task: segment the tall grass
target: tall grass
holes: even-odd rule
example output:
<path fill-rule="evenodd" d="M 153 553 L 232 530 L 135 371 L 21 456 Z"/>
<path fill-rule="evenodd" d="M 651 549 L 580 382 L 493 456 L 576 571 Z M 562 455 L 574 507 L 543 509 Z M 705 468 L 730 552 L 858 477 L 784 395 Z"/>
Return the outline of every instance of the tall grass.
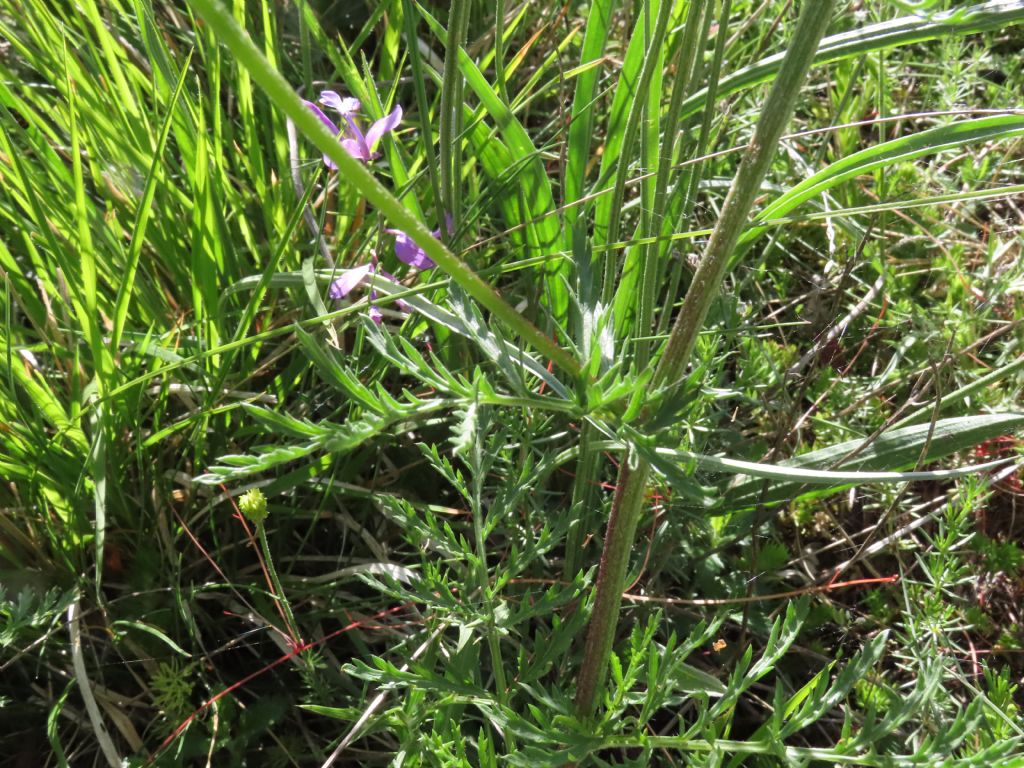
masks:
<path fill-rule="evenodd" d="M 4 278 L 0 390 L 1 722 L 11 760 L 37 764 L 409 764 L 1018 765 L 1020 694 L 1004 656 L 1024 643 L 1013 607 L 1024 582 L 1015 514 L 1020 413 L 1021 2 L 857 4 L 672 0 L 546 4 L 398 1 L 324 9 L 314 3 L 0 0 L 0 266 Z M 354 159 L 304 104 L 325 88 L 357 97 L 368 120 L 403 106 L 405 118 L 369 163 Z M 437 266 L 418 273 L 396 257 L 392 229 L 405 231 Z M 332 281 L 371 261 L 381 269 L 342 300 L 331 298 Z"/>

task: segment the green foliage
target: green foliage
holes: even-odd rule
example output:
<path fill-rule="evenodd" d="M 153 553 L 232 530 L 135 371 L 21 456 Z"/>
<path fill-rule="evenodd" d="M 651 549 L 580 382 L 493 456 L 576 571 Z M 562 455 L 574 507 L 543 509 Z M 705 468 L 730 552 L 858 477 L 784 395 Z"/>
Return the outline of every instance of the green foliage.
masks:
<path fill-rule="evenodd" d="M 780 69 L 802 0 L 595 0 L 589 3 L 372 3 L 122 0 L 0 0 L 0 600 L 0 740 L 13 763 L 52 749 L 58 764 L 94 764 L 109 746 L 131 765 L 243 764 L 298 765 L 388 760 L 401 765 L 1020 765 L 1023 562 L 1020 540 L 1021 320 L 1021 47 L 1024 12 L 1018 3 L 872 2 L 836 11 L 786 131 L 734 233 L 726 282 L 714 291 L 687 370 L 668 381 L 654 375 L 679 308 Z M 619 468 L 654 467 L 636 495 L 638 539 L 624 548 L 626 595 L 597 712 L 585 717 L 573 701 L 590 658 L 585 639 Z M 352 159 L 299 102 L 324 87 L 359 97 L 368 116 L 402 105 L 404 120 L 367 165 Z M 395 256 L 393 226 L 408 231 L 440 266 L 417 273 Z M 381 269 L 342 301 L 329 293 L 341 271 L 374 259 Z M 63 622 L 76 599 L 82 607 L 77 646 Z M 425 238 L 451 212 L 456 232 Z M 385 322 L 365 317 L 371 294 Z M 342 172 L 322 167 L 328 149 Z"/>
<path fill-rule="evenodd" d="M 188 716 L 194 705 L 192 698 L 194 685 L 191 679 L 193 672 L 193 665 L 182 665 L 176 658 L 166 662 L 159 663 L 156 672 L 149 680 L 153 704 L 160 709 L 168 720 L 174 725 Z"/>
<path fill-rule="evenodd" d="M 19 645 L 27 645 L 38 639 L 44 630 L 54 625 L 66 611 L 68 607 L 74 599 L 74 593 L 63 593 L 56 589 L 51 589 L 43 594 L 27 588 L 10 597 L 4 588 L 0 585 L 0 616 L 3 620 L 0 629 L 0 646 L 9 652 Z"/>

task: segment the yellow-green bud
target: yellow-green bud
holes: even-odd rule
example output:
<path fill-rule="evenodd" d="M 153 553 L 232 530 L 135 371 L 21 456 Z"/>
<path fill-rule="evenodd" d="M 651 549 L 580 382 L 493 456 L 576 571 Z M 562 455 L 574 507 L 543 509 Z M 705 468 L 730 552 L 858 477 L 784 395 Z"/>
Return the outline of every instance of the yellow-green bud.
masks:
<path fill-rule="evenodd" d="M 262 492 L 258 489 L 251 489 L 242 496 L 239 501 L 239 508 L 243 515 L 251 521 L 258 525 L 263 523 L 268 514 L 267 509 L 267 501 Z"/>

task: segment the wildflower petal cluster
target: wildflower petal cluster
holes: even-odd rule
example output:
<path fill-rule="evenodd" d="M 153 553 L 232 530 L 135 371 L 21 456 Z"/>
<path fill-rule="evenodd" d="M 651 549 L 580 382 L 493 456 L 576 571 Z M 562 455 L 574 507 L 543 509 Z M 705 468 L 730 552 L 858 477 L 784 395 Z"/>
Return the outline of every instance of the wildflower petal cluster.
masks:
<path fill-rule="evenodd" d="M 396 129 L 403 115 L 401 105 L 397 106 L 388 114 L 376 121 L 364 132 L 360 118 L 361 102 L 354 97 L 343 97 L 335 91 L 325 90 L 320 93 L 318 104 L 310 101 L 303 102 L 336 137 L 348 155 L 367 164 L 378 156 L 376 146 L 384 135 Z M 328 294 L 331 299 L 343 299 L 356 288 L 368 282 L 378 275 L 396 283 L 398 279 L 378 267 L 376 254 L 372 254 L 370 261 L 350 268 L 332 282 Z M 395 254 L 400 261 L 417 270 L 431 269 L 437 265 L 414 240 L 402 230 L 386 228 L 385 232 L 395 237 Z M 373 303 L 377 297 L 376 290 L 371 289 L 368 314 L 375 323 L 380 324 L 383 318 L 381 310 Z M 444 226 L 448 235 L 454 234 L 451 214 L 445 214 Z M 337 125 L 323 110 L 320 105 L 338 114 L 341 121 Z M 325 154 L 323 158 L 325 165 L 332 170 L 337 170 L 337 165 Z M 407 311 L 411 309 L 405 302 L 397 301 L 399 307 Z M 431 232 L 435 238 L 441 238 L 441 228 Z"/>
<path fill-rule="evenodd" d="M 350 97 L 341 97 L 337 92 L 327 90 L 320 93 L 319 103 L 337 112 L 343 122 L 342 128 L 333 122 L 316 103 L 308 101 L 303 102 L 339 140 L 342 146 L 351 157 L 367 163 L 377 156 L 376 147 L 382 137 L 396 128 L 400 122 L 403 114 L 402 106 L 398 105 L 388 114 L 373 123 L 367 131 L 363 133 L 358 115 L 361 109 L 360 100 Z M 337 166 L 325 153 L 324 161 L 328 168 L 337 171 Z"/>

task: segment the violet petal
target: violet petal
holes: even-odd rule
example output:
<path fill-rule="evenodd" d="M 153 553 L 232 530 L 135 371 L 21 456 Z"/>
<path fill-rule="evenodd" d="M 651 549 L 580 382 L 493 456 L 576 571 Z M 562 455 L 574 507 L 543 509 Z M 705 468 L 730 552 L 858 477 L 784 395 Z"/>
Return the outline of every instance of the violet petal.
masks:
<path fill-rule="evenodd" d="M 364 142 L 354 139 L 343 139 L 340 144 L 350 156 L 356 159 L 366 162 L 370 161 L 370 153 Z"/>
<path fill-rule="evenodd" d="M 366 143 L 369 153 L 372 155 L 377 144 L 383 135 L 393 130 L 397 127 L 401 120 L 403 113 L 401 106 L 396 106 L 392 112 L 374 123 L 366 133 Z"/>
<path fill-rule="evenodd" d="M 358 99 L 351 97 L 341 97 L 337 92 L 326 90 L 320 93 L 319 102 L 333 109 L 344 117 L 350 117 L 360 111 L 361 105 Z"/>
<path fill-rule="evenodd" d="M 343 298 L 362 282 L 366 279 L 373 266 L 373 263 L 367 263 L 345 271 L 342 275 L 334 280 L 331 284 L 328 294 L 331 299 L 338 299 Z"/>
<path fill-rule="evenodd" d="M 315 103 L 309 101 L 303 100 L 304 105 L 312 111 L 332 134 L 336 138 L 340 132 L 338 128 Z M 323 159 L 326 166 L 333 170 L 337 170 L 337 165 L 330 158 L 327 154 L 323 154 Z"/>
<path fill-rule="evenodd" d="M 385 230 L 389 233 L 395 235 L 395 255 L 403 262 L 417 269 L 427 269 L 432 268 L 437 265 L 426 253 L 408 234 L 399 230 Z"/>
<path fill-rule="evenodd" d="M 396 277 L 390 273 L 380 269 L 378 269 L 376 274 L 386 279 L 400 287 L 403 287 Z M 399 308 L 407 312 L 412 312 L 412 307 L 407 302 L 401 299 L 396 299 L 395 302 Z"/>
<path fill-rule="evenodd" d="M 334 136 L 338 136 L 339 130 L 337 126 L 315 103 L 305 100 L 303 100 L 303 104 L 315 114 Z"/>

